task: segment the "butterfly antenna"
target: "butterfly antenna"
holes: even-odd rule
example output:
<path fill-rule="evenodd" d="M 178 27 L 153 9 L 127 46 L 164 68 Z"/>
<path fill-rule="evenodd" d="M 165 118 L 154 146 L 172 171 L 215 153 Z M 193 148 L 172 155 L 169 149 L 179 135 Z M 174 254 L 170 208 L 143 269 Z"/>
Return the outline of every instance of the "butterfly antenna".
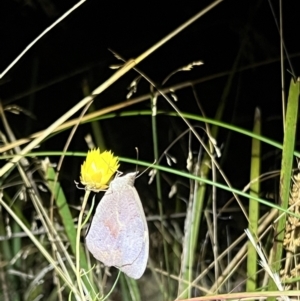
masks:
<path fill-rule="evenodd" d="M 136 153 L 136 159 L 138 162 L 139 156 L 139 152 L 138 147 L 135 147 Z M 138 165 L 136 165 L 136 176 L 138 173 Z"/>

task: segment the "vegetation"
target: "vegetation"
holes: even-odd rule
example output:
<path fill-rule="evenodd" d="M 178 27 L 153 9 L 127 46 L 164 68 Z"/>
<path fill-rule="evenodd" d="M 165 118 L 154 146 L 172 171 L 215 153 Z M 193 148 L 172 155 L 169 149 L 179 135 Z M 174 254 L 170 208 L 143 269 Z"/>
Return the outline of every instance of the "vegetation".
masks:
<path fill-rule="evenodd" d="M 20 119 L 14 122 L 9 113 L 26 113 L 26 119 L 34 115 L 34 110 L 30 111 L 4 101 L 0 103 L 0 113 L 2 121 L 1 139 L 0 202 L 0 300 L 8 301 L 59 300 L 163 300 L 276 299 L 288 300 L 293 296 L 299 297 L 299 200 L 300 173 L 297 164 L 297 133 L 300 81 L 294 74 L 290 75 L 287 96 L 282 95 L 282 117 L 274 132 L 265 130 L 267 122 L 262 108 L 258 107 L 247 115 L 253 120 L 244 127 L 237 113 L 239 93 L 242 87 L 251 95 L 255 87 L 244 87 L 243 74 L 260 66 L 253 63 L 246 66 L 243 59 L 253 54 L 249 45 L 249 28 L 256 9 L 251 14 L 244 29 L 238 53 L 229 71 L 197 79 L 185 80 L 191 70 L 200 70 L 205 62 L 192 59 L 170 71 L 162 81 L 160 74 L 154 80 L 138 65 L 175 37 L 180 39 L 180 33 L 204 15 L 213 13 L 222 0 L 216 0 L 134 59 L 127 60 L 115 51 L 111 51 L 114 57 L 113 73 L 96 88 L 90 88 L 94 79 L 87 77 L 81 86 L 82 100 L 71 104 L 65 114 L 53 115 L 54 121 L 45 128 L 34 133 L 26 126 L 20 128 Z M 113 267 L 105 267 L 90 254 L 85 243 L 85 237 L 96 208 L 115 172 L 125 173 L 137 169 L 141 173 L 134 183 L 143 205 L 149 229 L 150 249 L 146 272 L 139 281 L 132 279 Z M 129 84 L 126 100 L 99 108 L 96 104 L 98 97 L 125 90 L 124 83 Z M 84 162 L 88 149 L 98 148 L 104 154 L 102 163 L 97 167 L 102 173 L 90 175 L 94 160 L 100 160 L 96 151 L 88 152 L 95 157 Z M 13 66 L 20 64 L 17 60 L 0 75 L 5 80 Z M 181 76 L 182 82 L 171 84 L 175 76 Z M 103 172 L 103 162 L 109 162 L 110 169 Z M 73 142 L 85 135 L 85 144 L 81 138 L 79 144 Z M 31 52 L 29 47 L 20 58 Z M 149 174 L 149 186 L 147 182 L 145 173 Z M 39 111 L 42 117 L 49 112 Z M 115 88 L 114 83 L 120 83 L 121 87 Z M 268 100 L 266 108 L 272 110 Z M 43 34 L 33 45 L 44 38 Z M 284 89 L 285 80 L 283 75 L 282 85 Z M 266 59 L 261 65 L 271 62 Z M 234 104 L 229 100 L 236 97 Z M 222 76 L 226 80 L 218 82 Z"/>

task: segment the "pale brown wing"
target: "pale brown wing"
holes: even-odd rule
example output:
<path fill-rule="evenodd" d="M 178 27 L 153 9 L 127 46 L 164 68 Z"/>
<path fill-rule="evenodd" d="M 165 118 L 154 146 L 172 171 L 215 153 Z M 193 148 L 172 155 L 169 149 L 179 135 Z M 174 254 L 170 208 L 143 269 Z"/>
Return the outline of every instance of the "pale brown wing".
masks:
<path fill-rule="evenodd" d="M 131 264 L 123 265 L 120 269 L 126 274 L 131 277 L 135 279 L 139 279 L 143 274 L 146 268 L 149 254 L 149 237 L 147 224 L 145 216 L 141 202 L 138 194 L 135 188 L 131 187 L 134 198 L 134 205 L 132 202 L 131 207 L 133 211 L 137 213 L 134 217 L 135 221 L 132 223 L 132 227 L 129 228 L 128 231 L 131 232 L 131 236 L 135 236 L 136 227 L 141 227 L 138 232 L 138 236 L 139 244 L 142 243 L 142 247 L 137 257 L 135 257 L 137 253 L 135 251 L 130 258 L 132 260 Z"/>

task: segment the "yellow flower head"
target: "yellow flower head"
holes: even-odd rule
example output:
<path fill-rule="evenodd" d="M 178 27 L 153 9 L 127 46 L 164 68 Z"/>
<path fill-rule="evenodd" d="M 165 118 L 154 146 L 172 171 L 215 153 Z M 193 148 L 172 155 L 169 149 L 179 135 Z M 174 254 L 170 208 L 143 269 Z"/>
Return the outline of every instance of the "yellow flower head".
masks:
<path fill-rule="evenodd" d="M 86 186 L 86 189 L 95 191 L 99 191 L 108 188 L 107 184 L 114 173 L 118 170 L 119 166 L 119 162 L 118 157 L 114 157 L 111 151 L 105 151 L 102 153 L 100 153 L 100 148 L 88 151 L 86 159 L 81 166 L 81 174 L 80 179 L 82 184 Z"/>

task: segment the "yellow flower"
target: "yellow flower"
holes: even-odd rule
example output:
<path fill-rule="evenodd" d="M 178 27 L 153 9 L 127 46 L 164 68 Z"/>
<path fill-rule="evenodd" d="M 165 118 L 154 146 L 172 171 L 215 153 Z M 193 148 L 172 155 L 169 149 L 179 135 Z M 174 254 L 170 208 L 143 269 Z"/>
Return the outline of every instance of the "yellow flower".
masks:
<path fill-rule="evenodd" d="M 119 162 L 118 157 L 114 157 L 112 151 L 105 151 L 101 154 L 99 147 L 98 149 L 90 150 L 87 155 L 86 160 L 81 166 L 81 174 L 80 179 L 82 184 L 86 186 L 86 189 L 95 191 L 97 192 L 104 189 L 109 188 L 107 184 L 112 176 L 117 170 L 119 167 Z"/>

